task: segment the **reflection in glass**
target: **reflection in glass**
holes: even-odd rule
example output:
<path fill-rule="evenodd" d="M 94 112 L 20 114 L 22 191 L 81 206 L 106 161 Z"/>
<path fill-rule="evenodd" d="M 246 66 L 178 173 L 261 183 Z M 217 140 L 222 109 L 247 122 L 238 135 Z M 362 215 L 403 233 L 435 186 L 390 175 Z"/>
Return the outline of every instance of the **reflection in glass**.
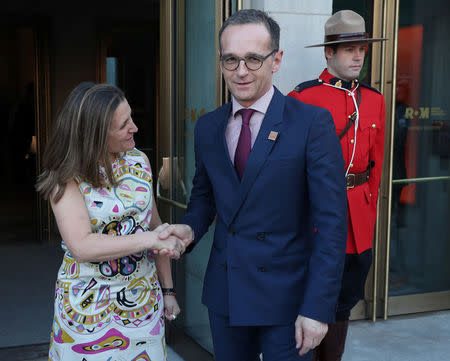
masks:
<path fill-rule="evenodd" d="M 215 2 L 195 0 L 186 2 L 185 25 L 184 29 L 186 50 L 185 63 L 185 84 L 184 99 L 178 99 L 179 103 L 186 105 L 184 111 L 179 111 L 173 133 L 174 155 L 166 169 L 172 169 L 172 178 L 171 190 L 173 199 L 181 203 L 187 203 L 189 199 L 195 170 L 194 149 L 194 129 L 198 118 L 206 112 L 212 111 L 215 107 L 215 76 L 216 70 L 215 57 L 216 53 L 215 36 Z M 176 320 L 176 325 L 205 349 L 212 352 L 212 345 L 207 308 L 201 302 L 203 282 L 213 237 L 213 225 L 207 234 L 205 234 L 192 252 L 184 256 L 181 262 L 177 263 L 177 277 L 176 281 L 178 297 L 182 311 L 180 318 Z M 176 222 L 180 223 L 185 211 L 174 207 L 173 214 Z"/>
<path fill-rule="evenodd" d="M 390 296 L 443 291 L 450 290 L 450 253 L 449 220 L 449 181 L 439 181 L 437 182 L 426 182 L 417 184 L 415 188 L 416 202 L 414 206 L 400 202 L 398 198 L 393 200 L 393 211 L 391 221 L 391 240 L 390 279 L 389 292 Z M 393 192 L 399 196 L 404 185 L 400 184 L 393 184 Z"/>
<path fill-rule="evenodd" d="M 414 6 L 406 2 L 400 2 L 399 33 L 394 135 L 393 173 L 389 296 L 443 291 L 450 290 L 450 232 L 449 211 L 450 197 L 449 188 L 450 162 L 449 140 L 450 136 L 450 107 L 447 89 L 450 78 L 446 59 L 450 56 L 450 44 L 445 36 L 450 30 L 450 16 L 442 14 L 439 10 L 444 2 L 438 1 L 415 1 Z M 420 178 L 421 182 L 407 182 L 412 178 Z"/>
<path fill-rule="evenodd" d="M 118 86 L 117 85 L 117 70 L 118 58 L 116 57 L 106 57 L 106 82 L 110 84 Z"/>

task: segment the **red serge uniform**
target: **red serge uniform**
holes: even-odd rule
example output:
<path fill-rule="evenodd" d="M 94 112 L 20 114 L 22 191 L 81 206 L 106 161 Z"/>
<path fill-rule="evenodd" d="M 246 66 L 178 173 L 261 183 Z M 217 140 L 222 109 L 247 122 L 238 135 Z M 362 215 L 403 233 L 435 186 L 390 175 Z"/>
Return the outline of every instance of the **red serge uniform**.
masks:
<path fill-rule="evenodd" d="M 368 181 L 347 190 L 348 206 L 348 226 L 347 253 L 361 253 L 371 248 L 376 218 L 377 201 L 383 158 L 385 130 L 385 104 L 383 95 L 373 88 L 363 83 L 359 83 L 359 90 L 355 91 L 355 100 L 357 91 L 360 91 L 359 116 L 359 125 L 356 134 L 356 148 L 352 163 L 350 164 L 355 143 L 355 125 L 352 125 L 340 141 L 342 147 L 346 170 L 350 167 L 348 173 L 353 174 L 362 173 L 368 170 L 369 162 L 374 162 Z M 325 69 L 317 80 L 308 81 L 301 84 L 288 94 L 300 101 L 328 109 L 332 114 L 335 124 L 337 134 L 340 134 L 348 122 L 350 117 L 355 111 L 355 103 L 347 91 L 338 88 L 345 88 L 354 91 L 359 81 L 346 82 L 333 76 Z M 326 85 L 324 83 L 332 84 L 337 88 Z M 352 181 L 350 174 L 347 184 Z"/>

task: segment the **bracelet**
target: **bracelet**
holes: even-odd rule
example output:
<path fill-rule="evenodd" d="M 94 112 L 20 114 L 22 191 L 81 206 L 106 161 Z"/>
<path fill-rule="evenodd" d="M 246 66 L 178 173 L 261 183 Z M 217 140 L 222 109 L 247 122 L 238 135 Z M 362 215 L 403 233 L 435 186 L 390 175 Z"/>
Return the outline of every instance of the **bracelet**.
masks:
<path fill-rule="evenodd" d="M 174 292 L 163 292 L 163 296 L 172 296 L 176 297 L 176 293 Z"/>
<path fill-rule="evenodd" d="M 174 288 L 162 288 L 161 286 L 161 288 L 163 295 L 165 295 L 176 296 L 176 292 Z"/>

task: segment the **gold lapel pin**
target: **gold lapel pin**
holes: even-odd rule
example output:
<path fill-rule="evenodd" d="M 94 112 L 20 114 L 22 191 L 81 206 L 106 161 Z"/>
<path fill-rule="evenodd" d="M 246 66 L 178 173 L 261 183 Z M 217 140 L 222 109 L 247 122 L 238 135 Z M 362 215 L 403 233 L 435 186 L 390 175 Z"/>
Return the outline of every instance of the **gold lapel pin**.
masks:
<path fill-rule="evenodd" d="M 278 134 L 279 133 L 275 131 L 271 131 L 268 137 L 269 140 L 274 141 L 277 139 Z"/>

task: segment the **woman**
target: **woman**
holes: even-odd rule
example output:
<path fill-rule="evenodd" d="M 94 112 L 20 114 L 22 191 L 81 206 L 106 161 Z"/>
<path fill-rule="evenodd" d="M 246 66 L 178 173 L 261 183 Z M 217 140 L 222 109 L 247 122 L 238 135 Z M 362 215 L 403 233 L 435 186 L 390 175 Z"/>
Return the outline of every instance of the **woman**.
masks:
<path fill-rule="evenodd" d="M 37 190 L 50 201 L 62 239 L 64 258 L 57 277 L 55 297 L 55 308 L 49 355 L 49 360 L 147 360 L 166 360 L 163 313 L 168 320 L 174 319 L 180 311 L 175 296 L 170 267 L 170 258 L 178 258 L 185 248 L 183 241 L 173 237 L 161 241 L 157 234 L 168 226 L 162 225 L 152 194 L 152 175 L 148 158 L 135 148 L 133 136 L 138 130 L 132 119 L 130 107 L 122 91 L 114 86 L 106 84 L 81 83 L 69 95 L 56 121 L 55 128 L 44 156 L 44 171 L 37 182 Z"/>

